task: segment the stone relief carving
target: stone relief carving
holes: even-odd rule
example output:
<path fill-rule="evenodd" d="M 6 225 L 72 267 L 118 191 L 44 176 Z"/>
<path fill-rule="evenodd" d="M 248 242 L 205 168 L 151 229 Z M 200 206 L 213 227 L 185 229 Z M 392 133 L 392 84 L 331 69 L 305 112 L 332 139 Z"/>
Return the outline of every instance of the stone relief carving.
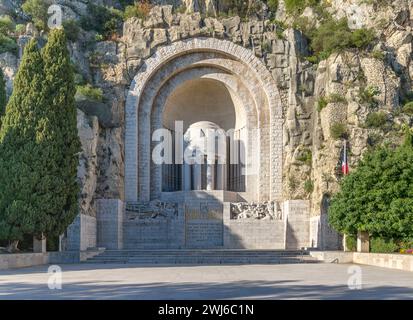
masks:
<path fill-rule="evenodd" d="M 148 203 L 128 203 L 126 206 L 126 213 L 129 217 L 130 220 L 139 219 L 145 219 L 152 218 L 150 219 L 161 218 L 169 218 L 178 216 L 178 203 L 164 202 L 157 200 L 155 200 Z"/>
<path fill-rule="evenodd" d="M 283 216 L 281 206 L 279 202 L 267 201 L 269 202 L 257 203 L 245 203 L 247 202 L 233 203 L 231 205 L 231 219 L 244 219 L 267 220 L 282 220 Z"/>

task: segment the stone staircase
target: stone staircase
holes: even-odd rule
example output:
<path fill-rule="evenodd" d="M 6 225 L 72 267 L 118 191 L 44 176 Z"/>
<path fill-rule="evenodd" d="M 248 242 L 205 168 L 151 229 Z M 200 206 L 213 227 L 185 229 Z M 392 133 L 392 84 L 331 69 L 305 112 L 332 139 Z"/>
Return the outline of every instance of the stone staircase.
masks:
<path fill-rule="evenodd" d="M 109 264 L 124 264 L 147 265 L 220 265 L 243 264 L 283 264 L 306 263 L 314 263 L 318 262 L 315 258 L 311 257 L 308 251 L 300 250 L 248 250 L 242 249 L 238 250 L 226 249 L 179 249 L 175 250 L 171 249 L 159 250 L 133 250 L 107 250 L 96 256 L 87 259 L 84 263 Z"/>

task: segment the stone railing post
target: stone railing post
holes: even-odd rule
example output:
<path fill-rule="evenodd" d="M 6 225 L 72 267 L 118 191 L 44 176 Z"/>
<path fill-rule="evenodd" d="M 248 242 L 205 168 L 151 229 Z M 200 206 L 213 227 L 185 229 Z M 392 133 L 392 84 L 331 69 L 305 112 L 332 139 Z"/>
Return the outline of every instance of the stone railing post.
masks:
<path fill-rule="evenodd" d="M 33 252 L 36 253 L 46 253 L 46 238 L 43 234 L 40 239 L 38 237 L 34 236 L 33 239 Z"/>
<path fill-rule="evenodd" d="M 369 251 L 369 236 L 368 232 L 362 231 L 358 231 L 357 236 L 357 252 L 368 253 Z"/>

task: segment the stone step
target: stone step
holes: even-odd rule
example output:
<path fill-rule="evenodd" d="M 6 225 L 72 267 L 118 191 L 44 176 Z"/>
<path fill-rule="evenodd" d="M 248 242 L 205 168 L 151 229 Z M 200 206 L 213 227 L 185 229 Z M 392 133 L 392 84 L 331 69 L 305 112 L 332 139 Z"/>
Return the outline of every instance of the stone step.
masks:
<path fill-rule="evenodd" d="M 191 265 L 204 264 L 276 264 L 299 263 L 312 263 L 318 261 L 311 257 L 307 251 L 301 251 L 293 250 L 289 251 L 277 250 L 213 250 L 209 249 L 197 250 L 192 250 L 184 249 L 182 250 L 109 250 L 99 255 L 87 260 L 86 263 L 106 263 L 119 264 L 166 265 L 187 264 Z"/>

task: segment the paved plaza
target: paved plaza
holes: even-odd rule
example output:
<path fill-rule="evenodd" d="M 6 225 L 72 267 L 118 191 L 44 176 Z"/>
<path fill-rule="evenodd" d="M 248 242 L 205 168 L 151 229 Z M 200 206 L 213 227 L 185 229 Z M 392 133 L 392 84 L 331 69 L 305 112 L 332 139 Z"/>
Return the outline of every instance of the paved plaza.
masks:
<path fill-rule="evenodd" d="M 0 299 L 156 299 L 287 299 L 413 299 L 413 274 L 409 272 L 386 269 L 368 266 L 361 266 L 362 290 L 350 290 L 348 286 L 349 279 L 352 275 L 351 265 L 339 264 L 246 265 L 236 266 L 168 266 L 144 267 L 129 265 L 101 265 L 79 264 L 77 265 L 61 265 L 63 282 L 61 290 L 49 290 L 48 285 L 48 266 L 34 267 L 0 272 Z"/>

